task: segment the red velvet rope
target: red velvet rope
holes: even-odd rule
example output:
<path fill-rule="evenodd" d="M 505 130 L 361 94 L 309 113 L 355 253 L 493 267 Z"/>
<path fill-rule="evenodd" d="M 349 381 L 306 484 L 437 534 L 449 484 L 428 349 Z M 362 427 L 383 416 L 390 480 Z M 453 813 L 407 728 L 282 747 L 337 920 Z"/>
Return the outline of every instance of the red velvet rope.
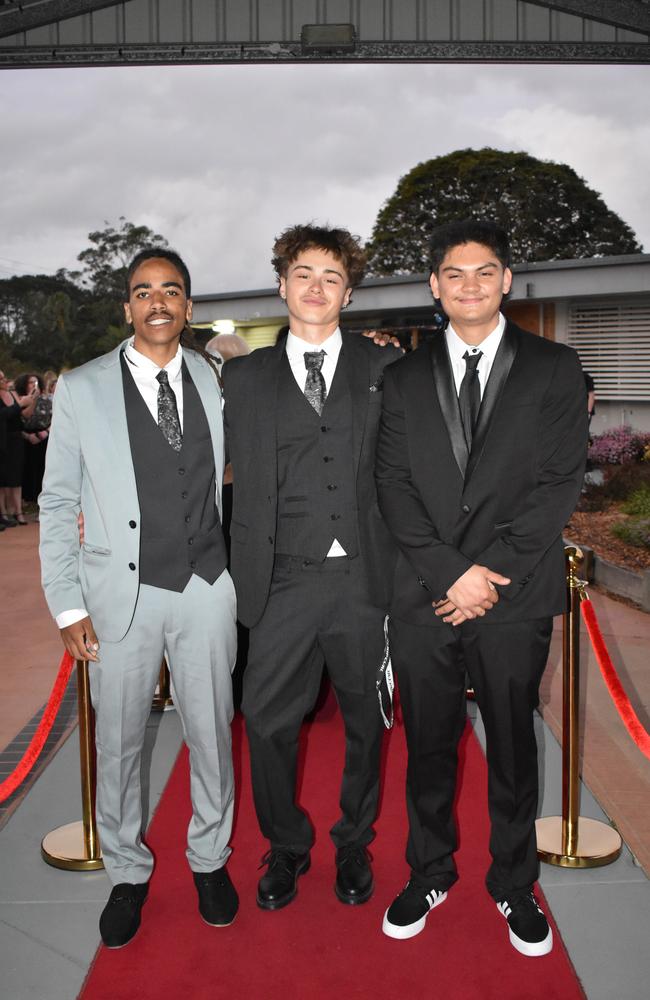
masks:
<path fill-rule="evenodd" d="M 75 661 L 67 651 L 63 655 L 59 667 L 58 674 L 42 717 L 25 753 L 15 769 L 0 785 L 0 802 L 6 800 L 22 782 L 30 771 L 39 756 L 48 737 L 57 714 L 71 674 Z"/>
<path fill-rule="evenodd" d="M 600 629 L 592 603 L 589 599 L 583 599 L 580 604 L 581 610 L 598 663 L 606 685 L 613 700 L 616 708 L 629 734 L 637 746 L 650 759 L 650 735 L 644 728 L 637 716 L 630 702 L 616 673 Z"/>

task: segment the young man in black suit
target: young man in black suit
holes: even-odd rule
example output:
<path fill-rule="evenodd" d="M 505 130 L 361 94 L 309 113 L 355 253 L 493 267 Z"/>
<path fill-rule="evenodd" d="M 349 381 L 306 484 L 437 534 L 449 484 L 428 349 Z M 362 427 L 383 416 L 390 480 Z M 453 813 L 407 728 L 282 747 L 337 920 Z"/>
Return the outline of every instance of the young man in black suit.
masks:
<path fill-rule="evenodd" d="M 290 333 L 275 346 L 230 361 L 223 369 L 226 424 L 235 493 L 231 526 L 231 569 L 237 590 L 239 618 L 251 631 L 242 703 L 249 740 L 254 797 L 261 830 L 270 843 L 267 869 L 258 886 L 257 903 L 267 911 L 282 908 L 296 896 L 298 877 L 309 869 L 314 834 L 307 816 L 295 801 L 298 739 L 302 722 L 317 698 L 324 662 L 334 687 L 346 730 L 346 754 L 341 789 L 341 816 L 330 832 L 336 848 L 336 896 L 345 904 L 359 904 L 370 898 L 374 886 L 367 850 L 378 805 L 382 725 L 374 682 L 383 651 L 383 619 L 388 606 L 395 556 L 394 544 L 378 510 L 373 469 L 385 365 L 401 355 L 391 346 L 381 348 L 362 336 L 340 332 L 339 316 L 364 273 L 365 257 L 357 241 L 346 230 L 297 226 L 285 231 L 275 244 L 273 261 L 289 315 Z"/>
<path fill-rule="evenodd" d="M 386 372 L 376 468 L 380 509 L 399 546 L 390 628 L 393 667 L 398 680 L 408 745 L 407 802 L 409 821 L 407 856 L 412 878 L 385 913 L 383 931 L 400 940 L 421 932 L 431 909 L 443 902 L 457 877 L 453 854 L 457 844 L 452 808 L 456 785 L 457 745 L 465 723 L 465 676 L 468 672 L 486 729 L 491 862 L 486 881 L 488 889 L 508 923 L 511 945 L 529 957 L 550 952 L 553 936 L 532 892 L 538 871 L 534 825 L 538 794 L 537 752 L 533 716 L 550 642 L 553 616 L 565 611 L 565 573 L 561 533 L 579 497 L 585 462 L 587 434 L 584 380 L 575 351 L 524 331 L 504 318 L 499 307 L 512 282 L 507 234 L 491 223 L 470 220 L 440 227 L 433 236 L 431 287 L 450 321 L 445 331 Z"/>

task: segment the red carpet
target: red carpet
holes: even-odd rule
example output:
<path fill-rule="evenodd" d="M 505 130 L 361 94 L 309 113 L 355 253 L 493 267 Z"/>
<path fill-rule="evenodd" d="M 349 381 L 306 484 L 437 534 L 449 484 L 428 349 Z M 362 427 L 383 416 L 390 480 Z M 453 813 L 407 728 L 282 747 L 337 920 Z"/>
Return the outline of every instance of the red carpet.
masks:
<path fill-rule="evenodd" d="M 555 947 L 549 956 L 528 960 L 510 948 L 506 925 L 483 886 L 488 860 L 486 769 L 483 755 L 469 727 L 463 743 L 463 779 L 458 804 L 461 844 L 457 857 L 460 879 L 444 904 L 430 915 L 424 933 L 406 942 L 386 938 L 380 930 L 383 911 L 408 878 L 404 855 L 406 828 L 404 793 L 405 751 L 403 728 L 396 728 L 389 736 L 383 801 L 373 851 L 376 888 L 374 897 L 362 907 L 344 906 L 334 897 L 333 849 L 327 832 L 337 817 L 338 786 L 343 754 L 342 728 L 329 702 L 308 731 L 301 802 L 309 811 L 318 833 L 310 872 L 300 879 L 298 898 L 284 910 L 269 913 L 256 908 L 255 897 L 259 861 L 266 848 L 257 828 L 251 796 L 246 744 L 240 717 L 233 725 L 239 795 L 230 871 L 240 895 L 240 913 L 231 928 L 217 929 L 204 925 L 197 912 L 195 891 L 184 855 L 185 832 L 190 814 L 186 751 L 181 753 L 149 832 L 148 841 L 158 861 L 139 933 L 128 947 L 114 952 L 101 947 L 82 994 L 83 1000 L 209 1000 L 286 1000 L 287 996 L 301 1000 L 441 998 L 455 1000 L 585 1000 L 554 925 Z"/>

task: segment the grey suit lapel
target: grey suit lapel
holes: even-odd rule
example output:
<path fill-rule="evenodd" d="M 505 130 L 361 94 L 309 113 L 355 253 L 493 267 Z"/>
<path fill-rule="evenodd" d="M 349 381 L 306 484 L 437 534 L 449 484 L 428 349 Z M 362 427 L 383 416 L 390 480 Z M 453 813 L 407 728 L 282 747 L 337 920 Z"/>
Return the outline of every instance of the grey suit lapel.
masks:
<path fill-rule="evenodd" d="M 124 341 L 118 348 L 103 358 L 98 374 L 96 394 L 104 420 L 106 431 L 102 436 L 102 446 L 107 449 L 106 460 L 112 469 L 118 488 L 120 479 L 135 491 L 135 476 L 132 463 L 130 441 L 127 422 L 122 373 L 120 357 L 128 341 Z M 107 452 L 112 446 L 112 455 Z"/>
<path fill-rule="evenodd" d="M 435 384 L 440 405 L 447 428 L 453 453 L 461 475 L 465 476 L 469 458 L 469 454 L 463 428 L 454 379 L 446 343 L 444 332 L 440 332 L 433 339 L 431 345 L 431 359 Z"/>
<path fill-rule="evenodd" d="M 221 395 L 215 372 L 207 364 L 199 360 L 190 349 L 183 351 L 183 358 L 189 373 L 199 394 L 210 430 L 218 481 L 221 485 L 221 479 L 223 460 L 223 420 L 221 410 Z"/>
<path fill-rule="evenodd" d="M 518 341 L 516 333 L 511 324 L 507 324 L 505 331 L 495 357 L 483 395 L 477 423 L 472 442 L 472 448 L 464 477 L 467 482 L 478 464 L 484 449 L 493 414 L 509 375 L 517 350 Z"/>

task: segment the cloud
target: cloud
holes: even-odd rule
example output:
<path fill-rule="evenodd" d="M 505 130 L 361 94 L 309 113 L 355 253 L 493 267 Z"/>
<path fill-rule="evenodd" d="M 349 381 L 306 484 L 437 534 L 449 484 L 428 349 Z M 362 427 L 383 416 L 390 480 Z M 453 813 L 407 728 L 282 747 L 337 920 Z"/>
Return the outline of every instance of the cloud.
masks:
<path fill-rule="evenodd" d="M 525 149 L 539 158 L 566 161 L 650 244 L 650 148 L 644 98 L 649 72 L 646 67 L 483 66 L 479 65 L 309 65 L 277 66 L 147 67 L 7 71 L 0 75 L 0 102 L 3 108 L 3 154 L 0 164 L 0 273 L 73 268 L 90 232 L 122 216 L 160 232 L 189 260 L 197 293 L 266 286 L 274 283 L 269 261 L 272 240 L 287 225 L 312 219 L 344 225 L 367 239 L 381 205 L 394 191 L 399 178 L 419 162 L 462 148 Z"/>

